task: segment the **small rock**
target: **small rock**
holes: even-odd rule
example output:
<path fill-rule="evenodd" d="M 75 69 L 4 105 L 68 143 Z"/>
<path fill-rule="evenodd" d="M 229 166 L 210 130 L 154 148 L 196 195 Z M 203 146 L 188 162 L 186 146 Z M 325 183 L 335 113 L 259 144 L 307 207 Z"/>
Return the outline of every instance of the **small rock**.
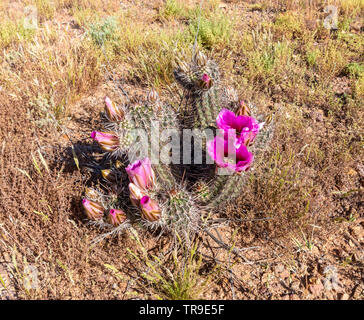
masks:
<path fill-rule="evenodd" d="M 356 176 L 357 175 L 357 171 L 352 168 L 350 168 L 347 170 L 347 174 L 352 176 Z"/>
<path fill-rule="evenodd" d="M 281 278 L 284 279 L 288 278 L 290 276 L 290 272 L 288 270 L 284 270 L 280 275 Z"/>
<path fill-rule="evenodd" d="M 311 253 L 317 255 L 319 255 L 320 252 L 318 248 L 319 247 L 313 246 L 311 250 Z"/>
<path fill-rule="evenodd" d="M 322 291 L 323 291 L 324 287 L 322 283 L 320 282 L 322 281 L 317 281 L 317 283 L 309 286 L 309 290 L 312 294 L 316 296 L 320 296 Z"/>
<path fill-rule="evenodd" d="M 279 265 L 275 266 L 274 270 L 277 274 L 283 272 L 285 268 L 283 264 L 277 264 Z"/>
<path fill-rule="evenodd" d="M 292 290 L 297 291 L 298 291 L 300 287 L 300 283 L 297 279 L 295 282 L 294 280 L 291 284 L 291 286 Z"/>
<path fill-rule="evenodd" d="M 340 300 L 348 300 L 349 299 L 349 295 L 346 293 L 342 293 L 344 294 L 340 294 L 339 297 Z"/>
<path fill-rule="evenodd" d="M 306 134 L 308 134 L 308 135 L 312 133 L 313 131 L 312 127 L 307 127 L 306 130 Z"/>

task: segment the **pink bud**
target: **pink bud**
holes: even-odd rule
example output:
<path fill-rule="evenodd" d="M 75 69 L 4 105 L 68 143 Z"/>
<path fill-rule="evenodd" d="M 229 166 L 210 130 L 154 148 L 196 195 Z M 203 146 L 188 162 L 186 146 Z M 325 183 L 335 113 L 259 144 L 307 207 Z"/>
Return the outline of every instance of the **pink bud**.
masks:
<path fill-rule="evenodd" d="M 82 201 L 83 206 L 86 214 L 89 219 L 92 220 L 101 220 L 103 216 L 104 210 L 104 209 L 99 203 L 92 201 L 89 200 L 85 198 Z"/>
<path fill-rule="evenodd" d="M 210 89 L 213 83 L 212 79 L 210 78 L 208 74 L 204 73 L 202 77 L 199 83 L 200 83 L 201 88 L 206 89 Z"/>
<path fill-rule="evenodd" d="M 118 149 L 120 144 L 119 139 L 115 133 L 109 132 L 103 132 L 93 131 L 91 134 L 91 138 L 99 143 L 100 147 L 104 150 L 110 152 L 112 152 Z"/>
<path fill-rule="evenodd" d="M 136 186 L 143 190 L 151 189 L 155 184 L 155 175 L 153 170 L 151 166 L 150 158 L 146 158 L 142 160 L 138 160 L 131 164 L 126 168 L 127 173 L 129 177 L 130 182 L 134 183 Z"/>
<path fill-rule="evenodd" d="M 142 210 L 142 217 L 146 220 L 151 221 L 149 222 L 154 222 L 160 219 L 161 215 L 161 211 L 157 202 L 149 197 L 150 196 L 143 196 L 141 200 L 140 201 L 140 206 Z"/>
<path fill-rule="evenodd" d="M 126 219 L 126 215 L 124 211 L 119 209 L 110 209 L 108 216 L 108 220 L 112 225 L 117 226 L 123 223 Z"/>
<path fill-rule="evenodd" d="M 122 109 L 113 102 L 112 102 L 110 98 L 106 96 L 105 98 L 105 102 L 106 106 L 105 105 L 105 110 L 107 117 L 110 121 L 119 121 L 123 119 L 124 117 L 124 113 Z"/>
<path fill-rule="evenodd" d="M 203 81 L 207 83 L 210 81 L 210 77 L 206 74 L 203 74 L 202 78 L 202 82 Z"/>

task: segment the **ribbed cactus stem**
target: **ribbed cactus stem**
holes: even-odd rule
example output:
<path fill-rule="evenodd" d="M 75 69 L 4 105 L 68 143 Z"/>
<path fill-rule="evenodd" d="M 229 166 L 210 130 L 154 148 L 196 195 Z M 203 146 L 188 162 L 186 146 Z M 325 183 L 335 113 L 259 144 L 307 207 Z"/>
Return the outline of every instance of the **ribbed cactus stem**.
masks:
<path fill-rule="evenodd" d="M 208 206 L 215 209 L 223 203 L 233 201 L 236 197 L 240 195 L 243 187 L 245 183 L 247 174 L 243 173 L 241 174 L 235 174 L 231 176 L 223 176 L 226 178 L 217 179 L 214 187 L 215 187 L 214 197 L 211 200 Z"/>
<path fill-rule="evenodd" d="M 153 133 L 152 131 L 154 122 L 158 121 L 160 126 L 159 130 L 161 131 L 167 128 L 177 128 L 176 120 L 176 115 L 173 109 L 167 109 L 157 115 L 153 109 L 153 105 L 144 105 L 142 106 L 138 106 L 133 109 L 130 114 L 135 124 L 135 129 L 144 129 L 149 137 L 152 137 Z M 154 165 L 154 169 L 162 186 L 170 188 L 175 184 L 175 179 L 173 175 L 169 166 L 160 162 Z M 156 150 L 153 150 L 153 144 L 149 141 L 148 145 L 149 147 L 148 154 L 152 154 Z M 163 144 L 160 144 L 160 150 L 163 146 Z"/>

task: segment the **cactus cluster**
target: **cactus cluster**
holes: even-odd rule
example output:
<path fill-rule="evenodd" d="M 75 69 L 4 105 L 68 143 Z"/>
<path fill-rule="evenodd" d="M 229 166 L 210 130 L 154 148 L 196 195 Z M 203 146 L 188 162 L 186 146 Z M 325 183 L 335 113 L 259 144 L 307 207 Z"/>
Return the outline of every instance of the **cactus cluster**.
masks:
<path fill-rule="evenodd" d="M 161 233 L 166 232 L 188 241 L 206 224 L 206 220 L 201 218 L 201 212 L 216 209 L 222 204 L 231 201 L 240 194 L 248 171 L 269 143 L 273 132 L 273 123 L 271 115 L 263 119 L 257 115 L 257 111 L 254 105 L 239 102 L 237 92 L 232 88 L 221 88 L 218 66 L 214 61 L 208 59 L 202 52 L 198 52 L 189 63 L 180 58 L 174 71 L 174 76 L 184 93 L 180 105 L 175 106 L 162 104 L 156 91 L 152 89 L 143 102 L 136 105 L 128 105 L 118 106 L 107 97 L 105 99 L 105 111 L 102 115 L 104 126 L 103 131 L 93 131 L 90 136 L 105 152 L 106 166 L 101 170 L 102 188 L 87 188 L 82 203 L 89 222 L 103 229 L 108 229 L 108 234 L 117 233 L 137 223 L 146 228 Z M 162 131 L 166 129 L 173 129 L 179 136 L 181 146 L 183 129 L 198 129 L 201 138 L 199 147 L 203 150 L 202 163 L 193 163 L 184 164 L 182 154 L 176 164 L 161 159 L 155 163 L 150 160 L 160 157 L 159 151 L 170 142 L 159 141 L 151 142 L 155 136 L 155 130 Z M 236 162 L 232 164 L 227 158 L 225 145 L 231 138 L 236 152 Z M 145 151 L 141 149 L 135 129 L 143 130 L 149 140 Z M 222 156 L 217 155 L 217 146 L 219 142 L 216 132 L 219 128 L 224 133 L 220 139 L 223 146 Z M 211 129 L 216 138 L 209 141 L 203 133 L 205 129 Z M 227 170 L 230 174 L 218 175 L 220 169 Z M 234 136 L 228 134 L 229 129 L 234 129 Z M 208 158 L 215 160 L 206 164 Z"/>

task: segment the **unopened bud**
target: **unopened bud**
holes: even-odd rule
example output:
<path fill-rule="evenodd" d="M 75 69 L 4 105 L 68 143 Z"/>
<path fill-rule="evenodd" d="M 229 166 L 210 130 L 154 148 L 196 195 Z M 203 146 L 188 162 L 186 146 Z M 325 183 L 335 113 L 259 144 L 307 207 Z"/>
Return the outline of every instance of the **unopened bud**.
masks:
<path fill-rule="evenodd" d="M 150 91 L 147 96 L 148 101 L 152 103 L 156 103 L 159 99 L 159 96 L 156 90 L 154 89 L 150 90 Z"/>
<path fill-rule="evenodd" d="M 157 202 L 149 197 L 150 196 L 144 196 L 140 201 L 140 206 L 142 210 L 142 217 L 146 220 L 152 222 L 154 222 L 160 219 L 161 215 L 161 211 Z"/>
<path fill-rule="evenodd" d="M 106 180 L 110 182 L 115 182 L 117 179 L 116 175 L 114 171 L 110 169 L 105 169 L 101 170 L 102 177 Z"/>
<path fill-rule="evenodd" d="M 119 148 L 120 144 L 119 139 L 115 133 L 111 132 L 103 132 L 93 131 L 91 134 L 91 138 L 99 143 L 100 147 L 104 150 L 110 152 L 116 151 Z"/>
<path fill-rule="evenodd" d="M 116 160 L 115 165 L 116 168 L 119 169 L 121 168 L 123 164 L 122 163 L 120 160 Z"/>
<path fill-rule="evenodd" d="M 240 103 L 239 109 L 238 109 L 237 113 L 238 117 L 239 115 L 241 116 L 245 115 L 247 116 L 251 116 L 251 112 L 250 109 L 247 104 L 245 104 L 244 100 L 241 100 Z"/>
<path fill-rule="evenodd" d="M 199 87 L 202 89 L 203 89 L 207 90 L 211 88 L 213 84 L 213 80 L 207 74 L 203 74 L 203 75 L 199 81 L 198 82 Z"/>
<path fill-rule="evenodd" d="M 124 222 L 125 222 L 126 218 L 126 215 L 124 211 L 119 209 L 110 209 L 109 213 L 107 217 L 108 222 L 114 226 L 118 226 Z"/>
<path fill-rule="evenodd" d="M 97 202 L 86 199 L 83 199 L 82 202 L 85 212 L 87 216 L 90 220 L 93 220 L 97 221 L 102 219 L 103 218 L 104 208 L 98 203 Z"/>
<path fill-rule="evenodd" d="M 110 121 L 119 121 L 123 119 L 124 117 L 124 113 L 122 109 L 113 102 L 112 102 L 110 98 L 106 96 L 105 99 L 105 110 L 107 117 Z"/>

